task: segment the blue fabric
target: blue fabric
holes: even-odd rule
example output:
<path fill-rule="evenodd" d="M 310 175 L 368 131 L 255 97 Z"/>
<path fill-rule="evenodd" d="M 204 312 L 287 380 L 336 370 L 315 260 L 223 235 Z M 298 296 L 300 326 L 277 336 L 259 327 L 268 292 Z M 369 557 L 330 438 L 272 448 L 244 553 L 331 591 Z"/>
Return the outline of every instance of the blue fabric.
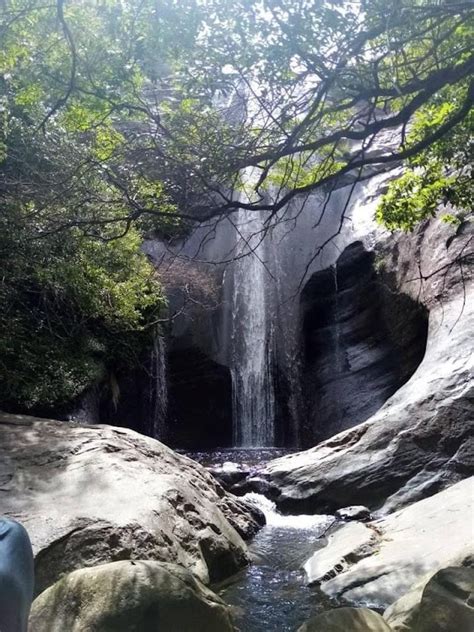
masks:
<path fill-rule="evenodd" d="M 27 632 L 28 618 L 33 597 L 34 583 L 34 565 L 32 548 L 28 534 L 24 527 L 16 521 L 0 518 L 0 632 Z"/>

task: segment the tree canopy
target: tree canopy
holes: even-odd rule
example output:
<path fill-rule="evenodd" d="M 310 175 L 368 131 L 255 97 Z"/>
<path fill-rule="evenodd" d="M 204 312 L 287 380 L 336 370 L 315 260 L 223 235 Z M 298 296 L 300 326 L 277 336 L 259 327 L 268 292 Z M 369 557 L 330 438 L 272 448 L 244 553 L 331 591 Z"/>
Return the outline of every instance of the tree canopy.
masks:
<path fill-rule="evenodd" d="M 293 197 L 318 188 L 339 186 L 341 181 L 415 157 L 466 119 L 473 102 L 473 3 L 444 0 L 362 0 L 354 3 L 335 0 L 223 0 L 63 1 L 47 5 L 39 0 L 4 1 L 0 29 L 4 45 L 0 60 L 3 116 L 4 192 L 34 185 L 37 211 L 45 222 L 51 213 L 51 196 L 75 196 L 76 215 L 64 223 L 101 223 L 113 207 L 118 233 L 136 217 L 153 216 L 172 231 L 182 219 L 220 215 L 247 204 L 251 209 L 275 211 Z M 230 193 L 239 188 L 246 167 L 256 168 L 255 191 L 247 202 Z M 421 112 L 428 116 L 440 100 L 448 105 L 415 135 L 408 133 Z M 387 129 L 396 131 L 388 149 L 383 136 Z M 52 229 L 58 227 L 58 218 L 53 214 Z M 272 184 L 271 200 L 265 191 Z M 24 173 L 20 184 L 16 173 Z"/>
<path fill-rule="evenodd" d="M 0 4 L 0 258 L 5 271 L 0 286 L 0 341 L 6 352 L 0 362 L 3 401 L 19 401 L 28 406 L 70 399 L 105 372 L 108 363 L 131 361 L 158 320 L 164 305 L 158 279 L 139 248 L 144 234 L 153 229 L 163 236 L 180 234 L 192 221 L 213 220 L 243 207 L 273 216 L 293 198 L 319 189 L 328 194 L 337 187 L 407 161 L 407 172 L 392 184 L 379 209 L 379 219 L 392 228 L 410 229 L 444 199 L 463 209 L 472 204 L 471 175 L 473 78 L 473 3 L 444 0 L 74 0 L 3 0 Z M 43 357 L 52 368 L 40 385 L 35 381 Z M 16 370 L 18 361 L 29 370 Z"/>
<path fill-rule="evenodd" d="M 103 242 L 89 238 L 77 229 L 69 230 L 66 240 L 62 232 L 40 239 L 33 238 L 28 214 L 19 209 L 5 208 L 0 219 L 0 261 L 2 268 L 0 287 L 0 404 L 7 407 L 45 410 L 70 403 L 87 388 L 140 363 L 142 349 L 152 341 L 154 330 L 158 325 L 165 303 L 155 271 L 140 251 L 140 235 L 133 226 L 122 239 Z"/>

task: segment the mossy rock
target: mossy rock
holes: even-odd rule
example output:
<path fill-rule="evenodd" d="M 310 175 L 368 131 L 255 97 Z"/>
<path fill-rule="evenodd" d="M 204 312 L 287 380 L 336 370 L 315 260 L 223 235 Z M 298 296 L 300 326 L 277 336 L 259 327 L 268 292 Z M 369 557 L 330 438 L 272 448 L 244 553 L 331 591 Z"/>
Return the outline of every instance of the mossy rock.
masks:
<path fill-rule="evenodd" d="M 189 571 L 172 564 L 149 561 L 121 561 L 78 570 L 67 575 L 45 591 L 33 602 L 29 632 L 231 632 L 235 630 L 227 607 L 222 600 L 197 580 Z"/>
<path fill-rule="evenodd" d="M 442 570 L 435 574 L 425 587 L 418 611 L 414 632 L 473 632 L 474 628 L 474 567 L 451 567 Z"/>

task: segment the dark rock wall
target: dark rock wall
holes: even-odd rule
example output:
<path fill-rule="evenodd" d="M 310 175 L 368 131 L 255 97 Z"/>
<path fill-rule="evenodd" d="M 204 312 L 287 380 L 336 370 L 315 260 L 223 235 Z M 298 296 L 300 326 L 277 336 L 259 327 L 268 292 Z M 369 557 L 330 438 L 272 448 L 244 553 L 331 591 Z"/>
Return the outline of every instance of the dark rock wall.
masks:
<path fill-rule="evenodd" d="M 168 358 L 168 394 L 169 400 L 166 442 L 173 447 L 197 450 L 232 446 L 232 383 L 230 369 L 214 361 L 196 346 L 181 347 L 170 350 Z"/>
<path fill-rule="evenodd" d="M 142 362 L 139 367 L 126 373 L 114 377 L 101 386 L 99 394 L 99 421 L 103 423 L 129 428 L 148 436 L 154 436 L 153 404 L 151 400 L 152 396 L 152 388 L 151 369 L 148 358 L 143 358 Z M 84 416 L 75 415 L 74 420 L 83 420 Z"/>
<path fill-rule="evenodd" d="M 306 409 L 303 439 L 305 445 L 311 445 L 366 420 L 413 374 L 423 357 L 426 345 L 427 329 L 427 317 L 425 311 L 414 301 L 406 296 L 391 292 L 381 283 L 374 266 L 374 254 L 366 251 L 359 241 L 345 249 L 334 267 L 315 273 L 306 284 L 301 296 L 303 363 L 303 395 Z"/>
<path fill-rule="evenodd" d="M 297 429 L 294 422 L 299 420 L 298 412 L 291 409 L 292 389 L 294 387 L 285 371 L 275 362 L 272 368 L 274 389 L 275 393 L 275 414 L 274 427 L 275 447 L 293 447 L 298 445 Z"/>

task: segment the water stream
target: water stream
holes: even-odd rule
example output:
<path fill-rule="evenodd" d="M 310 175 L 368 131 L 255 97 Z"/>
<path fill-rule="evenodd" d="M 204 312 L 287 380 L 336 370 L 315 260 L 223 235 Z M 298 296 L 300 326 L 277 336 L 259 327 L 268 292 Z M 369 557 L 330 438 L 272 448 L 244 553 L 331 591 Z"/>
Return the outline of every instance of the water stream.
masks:
<path fill-rule="evenodd" d="M 155 438 L 163 440 L 165 438 L 168 403 L 167 374 L 166 351 L 166 341 L 163 335 L 157 333 L 154 338 L 154 342 L 150 362 L 151 366 L 150 377 L 149 401 L 150 421 L 150 434 Z"/>
<path fill-rule="evenodd" d="M 324 534 L 334 522 L 334 517 L 325 515 L 282 515 L 277 511 L 273 502 L 259 494 L 250 493 L 243 497 L 259 507 L 265 514 L 267 523 L 248 545 L 254 562 L 238 574 L 213 589 L 230 605 L 239 632 L 295 632 L 307 619 L 336 605 L 316 587 L 307 586 L 302 566 L 312 553 L 325 544 Z M 253 450 L 233 449 L 211 453 L 189 454 L 213 471 L 220 466 L 228 470 L 240 468 L 247 471 L 270 459 L 289 452 L 275 449 Z"/>

